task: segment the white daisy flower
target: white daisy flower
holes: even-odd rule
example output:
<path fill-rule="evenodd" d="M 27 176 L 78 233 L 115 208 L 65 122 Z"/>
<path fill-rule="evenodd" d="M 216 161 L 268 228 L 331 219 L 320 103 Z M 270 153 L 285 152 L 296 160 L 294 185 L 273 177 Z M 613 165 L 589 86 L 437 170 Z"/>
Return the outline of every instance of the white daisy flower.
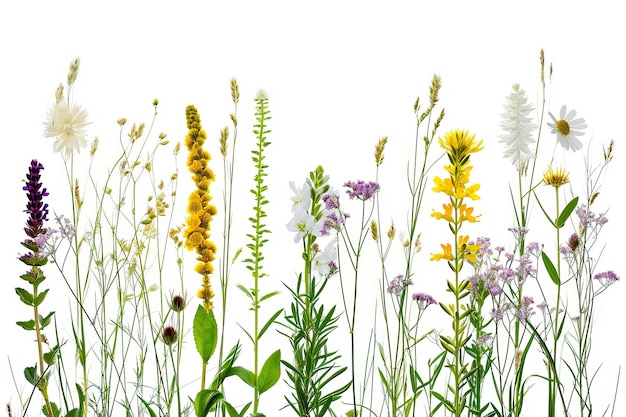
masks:
<path fill-rule="evenodd" d="M 45 129 L 44 133 L 45 137 L 55 137 L 56 139 L 53 145 L 54 152 L 64 152 L 67 158 L 75 151 L 80 154 L 80 148 L 87 146 L 86 136 L 87 116 L 87 112 L 79 105 L 71 105 L 67 99 L 63 99 L 51 106 L 47 113 L 47 121 L 44 123 Z"/>
<path fill-rule="evenodd" d="M 557 142 L 566 150 L 572 149 L 574 151 L 582 149 L 582 142 L 577 138 L 585 133 L 582 131 L 588 127 L 583 118 L 574 119 L 576 115 L 576 111 L 574 109 L 567 113 L 567 107 L 563 105 L 560 111 L 560 118 L 557 120 L 552 113 L 548 113 L 553 122 L 553 123 L 547 122 L 548 126 L 552 128 L 552 133 L 556 133 L 557 137 Z"/>
<path fill-rule="evenodd" d="M 530 147 L 535 141 L 531 134 L 536 129 L 536 125 L 532 121 L 530 114 L 534 109 L 528 102 L 525 91 L 519 87 L 519 84 L 514 84 L 513 90 L 507 98 L 504 107 L 504 111 L 501 115 L 502 119 L 500 125 L 505 132 L 499 136 L 499 142 L 505 145 L 504 157 L 512 159 L 511 161 L 519 171 L 529 159 L 533 158 L 534 154 Z"/>

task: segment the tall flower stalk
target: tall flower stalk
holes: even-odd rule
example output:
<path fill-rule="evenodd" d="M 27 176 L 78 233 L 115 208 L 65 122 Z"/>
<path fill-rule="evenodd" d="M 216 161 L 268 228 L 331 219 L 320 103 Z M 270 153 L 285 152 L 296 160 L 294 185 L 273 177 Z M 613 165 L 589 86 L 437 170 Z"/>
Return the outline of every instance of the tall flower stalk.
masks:
<path fill-rule="evenodd" d="M 203 312 L 198 308 L 194 321 L 194 334 L 196 345 L 202 359 L 201 382 L 201 390 L 206 389 L 206 370 L 208 362 L 216 346 L 217 325 L 213 313 L 213 306 L 212 299 L 215 295 L 211 285 L 211 275 L 214 269 L 212 263 L 215 259 L 217 248 L 210 238 L 210 227 L 212 219 L 217 213 L 217 209 L 211 204 L 210 185 L 215 178 L 213 171 L 208 166 L 211 156 L 204 148 L 206 133 L 202 127 L 199 115 L 195 106 L 191 105 L 186 108 L 186 114 L 188 133 L 185 139 L 185 144 L 189 151 L 187 166 L 192 174 L 192 178 L 196 185 L 196 189 L 189 195 L 187 225 L 184 233 L 185 247 L 189 250 L 195 250 L 198 262 L 194 270 L 201 275 L 202 283 L 197 295 L 202 301 Z"/>
<path fill-rule="evenodd" d="M 376 198 L 376 219 L 370 223 L 371 235 L 376 245 L 381 266 L 380 291 L 381 312 L 384 322 L 384 333 L 376 337 L 381 364 L 378 368 L 387 399 L 386 405 L 388 416 L 396 416 L 410 412 L 415 415 L 417 401 L 425 387 L 434 382 L 435 377 L 426 379 L 419 375 L 419 356 L 421 352 L 418 345 L 425 336 L 418 334 L 418 325 L 425 308 L 434 302 L 433 298 L 423 293 L 410 294 L 408 287 L 411 283 L 418 285 L 420 276 L 413 271 L 417 253 L 421 250 L 421 238 L 418 228 L 418 222 L 429 172 L 433 165 L 429 153 L 445 113 L 443 109 L 436 115 L 434 110 L 439 100 L 439 92 L 441 88 L 441 78 L 435 74 L 430 82 L 429 103 L 425 109 L 421 109 L 419 97 L 415 103 L 413 109 L 416 120 L 415 133 L 411 159 L 407 161 L 407 179 L 410 208 L 407 214 L 406 238 L 400 239 L 394 223 L 389 224 L 386 234 L 378 228 L 382 223 L 382 198 Z M 393 273 L 389 264 L 389 255 L 398 243 L 406 261 L 401 274 Z M 380 168 L 384 160 L 384 152 L 388 137 L 382 137 L 375 146 L 376 181 L 379 180 Z M 418 309 L 417 320 L 410 314 L 415 305 Z M 433 363 L 441 363 L 443 356 L 439 356 Z"/>
<path fill-rule="evenodd" d="M 291 187 L 296 193 L 293 199 L 292 211 L 294 218 L 287 225 L 289 230 L 296 232 L 296 240 L 302 240 L 303 271 L 298 274 L 297 282 L 294 288 L 286 285 L 292 296 L 291 307 L 285 315 L 285 330 L 280 332 L 289 340 L 293 353 L 293 361 L 281 361 L 286 368 L 287 382 L 292 390 L 291 395 L 285 395 L 288 404 L 300 417 L 311 416 L 321 417 L 327 414 L 336 415 L 331 407 L 350 386 L 351 381 L 333 390 L 328 384 L 345 372 L 347 368 L 338 366 L 339 352 L 329 349 L 330 335 L 337 327 L 339 316 L 335 314 L 335 305 L 328 309 L 321 296 L 330 279 L 337 272 L 335 235 L 322 251 L 317 238 L 328 235 L 342 227 L 341 214 L 338 210 L 338 196 L 329 191 L 328 177 L 319 165 L 309 176 L 302 188 L 298 189 L 291 183 Z"/>
<path fill-rule="evenodd" d="M 457 417 L 461 415 L 466 407 L 467 396 L 469 392 L 466 388 L 469 377 L 475 372 L 464 360 L 464 348 L 472 336 L 468 330 L 469 320 L 472 310 L 470 305 L 461 303 L 461 300 L 469 295 L 469 280 L 461 278 L 460 274 L 465 261 L 475 263 L 480 245 L 469 243 L 469 236 L 459 234 L 464 222 L 476 222 L 477 218 L 473 212 L 473 208 L 464 203 L 465 198 L 480 199 L 476 193 L 481 186 L 477 184 L 469 185 L 470 172 L 472 168 L 469 164 L 471 154 L 482 150 L 482 141 L 476 142 L 474 136 L 465 131 L 454 130 L 447 133 L 443 139 L 439 138 L 439 144 L 447 154 L 450 164 L 444 167 L 449 174 L 447 178 L 435 177 L 433 191 L 446 194 L 450 201 L 443 205 L 443 212 L 434 211 L 431 216 L 447 221 L 453 236 L 453 243 L 440 244 L 444 252 L 432 255 L 431 260 L 445 260 L 454 274 L 454 281 L 448 280 L 448 291 L 452 293 L 455 301 L 451 304 L 440 303 L 440 305 L 452 320 L 452 336 L 441 335 L 441 344 L 452 356 L 448 363 L 452 381 L 449 385 L 452 399 L 439 395 L 446 409 Z"/>
<path fill-rule="evenodd" d="M 33 319 L 26 321 L 17 321 L 18 325 L 26 330 L 35 332 L 37 351 L 37 365 L 24 369 L 24 374 L 29 382 L 41 392 L 44 402 L 44 414 L 48 417 L 54 417 L 53 409 L 59 412 L 57 408 L 50 400 L 48 390 L 48 383 L 50 379 L 50 367 L 55 363 L 59 348 L 58 344 L 46 352 L 44 345 L 48 344 L 48 339 L 43 332 L 53 319 L 54 311 L 43 316 L 40 307 L 46 297 L 49 289 L 41 290 L 40 286 L 46 279 L 41 268 L 47 263 L 49 254 L 46 246 L 54 230 L 43 226 L 48 219 L 48 204 L 44 202 L 44 197 L 48 196 L 48 192 L 41 182 L 41 172 L 44 168 L 42 164 L 36 160 L 32 160 L 29 169 L 23 190 L 26 191 L 28 201 L 25 212 L 29 215 L 24 230 L 28 237 L 21 243 L 29 252 L 20 256 L 19 260 L 30 268 L 21 278 L 33 287 L 31 291 L 17 286 L 16 292 L 22 302 L 33 309 Z"/>
<path fill-rule="evenodd" d="M 262 325 L 259 311 L 262 302 L 276 295 L 279 291 L 273 291 L 261 296 L 260 280 L 268 275 L 263 270 L 265 257 L 263 253 L 263 249 L 268 240 L 266 236 L 270 231 L 265 223 L 267 215 L 265 208 L 269 202 L 266 197 L 268 188 L 266 184 L 267 170 L 265 150 L 271 144 L 266 135 L 271 132 L 266 123 L 271 119 L 268 98 L 264 91 L 259 91 L 255 99 L 256 104 L 254 133 L 257 140 L 256 147 L 252 152 L 252 160 L 255 168 L 254 185 L 250 191 L 254 197 L 253 214 L 249 219 L 252 224 L 253 231 L 247 235 L 251 241 L 247 246 L 251 252 L 250 257 L 244 259 L 247 268 L 251 273 L 253 280 L 253 286 L 249 289 L 239 283 L 237 287 L 251 300 L 251 309 L 254 315 L 252 332 L 245 331 L 253 346 L 253 371 L 237 366 L 236 371 L 242 380 L 253 388 L 252 411 L 254 416 L 258 414 L 260 398 L 261 394 L 268 390 L 277 383 L 280 378 L 280 361 L 281 353 L 280 349 L 273 352 L 261 366 L 260 360 L 261 338 L 271 326 L 282 312 L 282 308 L 278 310 Z"/>

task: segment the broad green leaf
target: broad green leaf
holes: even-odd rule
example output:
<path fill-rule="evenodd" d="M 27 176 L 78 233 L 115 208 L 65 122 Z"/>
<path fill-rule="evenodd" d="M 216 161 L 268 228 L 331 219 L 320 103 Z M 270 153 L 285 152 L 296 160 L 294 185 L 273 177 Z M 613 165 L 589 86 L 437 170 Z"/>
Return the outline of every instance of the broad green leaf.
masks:
<path fill-rule="evenodd" d="M 60 410 L 56 404 L 57 403 L 51 402 L 50 404 L 52 411 L 54 417 L 60 417 Z M 42 407 L 42 414 L 49 417 L 48 414 L 46 405 L 44 404 Z"/>
<path fill-rule="evenodd" d="M 217 344 L 218 333 L 217 324 L 212 310 L 208 310 L 208 312 L 199 304 L 194 318 L 193 327 L 194 338 L 197 350 L 201 357 L 204 363 L 207 363 L 214 352 Z"/>
<path fill-rule="evenodd" d="M 35 325 L 34 320 L 31 320 L 27 321 L 20 321 L 16 322 L 16 324 L 26 330 L 35 330 Z"/>
<path fill-rule="evenodd" d="M 551 279 L 556 285 L 560 285 L 560 278 L 558 273 L 554 265 L 548 256 L 545 252 L 542 252 L 542 259 L 545 267 Z"/>
<path fill-rule="evenodd" d="M 15 288 L 15 290 L 19 297 L 22 302 L 30 306 L 33 306 L 33 296 L 31 293 L 24 289 L 17 287 L 19 288 Z"/>
<path fill-rule="evenodd" d="M 280 378 L 280 372 L 281 374 L 280 365 L 280 361 L 281 353 L 279 348 L 267 358 L 259 374 L 258 379 L 258 389 L 260 393 L 264 393 L 277 383 Z"/>
<path fill-rule="evenodd" d="M 37 374 L 36 367 L 32 366 L 34 367 L 26 367 L 24 370 L 24 375 L 27 381 L 33 385 L 37 385 L 37 378 L 38 380 Z"/>
<path fill-rule="evenodd" d="M 34 301 L 34 304 L 37 306 L 41 305 L 45 299 L 46 296 L 49 290 L 50 289 L 47 289 L 42 292 L 38 294 Z"/>
<path fill-rule="evenodd" d="M 571 200 L 559 215 L 556 224 L 558 228 L 560 228 L 564 225 L 571 214 L 576 207 L 578 202 L 578 197 L 576 197 Z"/>
<path fill-rule="evenodd" d="M 254 373 L 240 366 L 235 367 L 231 368 L 230 373 L 230 374 L 238 376 L 241 380 L 251 387 L 255 389 L 255 382 Z"/>
<path fill-rule="evenodd" d="M 50 324 L 52 318 L 55 313 L 56 312 L 50 312 L 47 316 L 43 317 L 40 316 L 40 324 L 42 329 L 46 327 Z"/>
<path fill-rule="evenodd" d="M 60 348 L 59 344 L 55 346 L 49 351 L 43 354 L 44 361 L 45 361 L 47 365 L 51 366 L 55 364 Z"/>
<path fill-rule="evenodd" d="M 194 401 L 194 409 L 197 417 L 206 417 L 209 413 L 216 405 L 219 401 L 223 399 L 223 395 L 220 391 L 205 389 L 198 392 Z"/>

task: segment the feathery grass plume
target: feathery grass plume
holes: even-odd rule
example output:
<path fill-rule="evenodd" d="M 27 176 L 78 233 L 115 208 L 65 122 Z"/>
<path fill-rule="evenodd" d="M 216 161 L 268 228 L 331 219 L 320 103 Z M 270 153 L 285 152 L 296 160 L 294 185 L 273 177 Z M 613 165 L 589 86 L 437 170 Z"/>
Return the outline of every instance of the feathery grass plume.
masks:
<path fill-rule="evenodd" d="M 200 117 L 195 106 L 189 105 L 186 109 L 186 114 L 188 133 L 185 139 L 185 144 L 189 151 L 187 166 L 192 174 L 192 178 L 196 185 L 196 189 L 191 192 L 188 202 L 186 228 L 184 232 L 185 246 L 188 250 L 196 250 L 198 264 L 195 269 L 202 277 L 202 287 L 196 294 L 203 302 L 204 309 L 208 311 L 214 307 L 211 300 L 214 296 L 210 281 L 213 270 L 212 262 L 215 260 L 216 246 L 210 239 L 210 230 L 212 218 L 217 214 L 217 209 L 211 204 L 210 185 L 215 179 L 215 175 L 208 165 L 211 158 L 210 154 L 203 148 L 207 136 L 201 125 Z"/>
<path fill-rule="evenodd" d="M 384 160 L 384 152 L 385 146 L 388 140 L 388 136 L 384 136 L 378 141 L 375 147 L 375 153 L 374 153 L 376 164 L 377 167 L 381 165 Z"/>

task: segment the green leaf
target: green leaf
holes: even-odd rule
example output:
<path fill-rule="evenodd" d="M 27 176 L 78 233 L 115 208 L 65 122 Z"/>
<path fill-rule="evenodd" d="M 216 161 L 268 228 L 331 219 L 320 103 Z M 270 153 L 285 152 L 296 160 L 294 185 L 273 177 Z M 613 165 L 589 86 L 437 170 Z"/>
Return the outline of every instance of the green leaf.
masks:
<path fill-rule="evenodd" d="M 76 383 L 76 390 L 78 394 L 79 407 L 77 417 L 83 416 L 84 413 L 85 395 L 80 385 L 81 384 Z"/>
<path fill-rule="evenodd" d="M 34 320 L 31 320 L 27 321 L 20 321 L 16 322 L 16 324 L 26 330 L 35 330 L 35 325 Z"/>
<path fill-rule="evenodd" d="M 69 411 L 68 412 L 65 417 L 79 417 L 82 415 L 80 414 L 79 413 L 79 409 L 77 408 L 75 408 Z"/>
<path fill-rule="evenodd" d="M 280 378 L 281 369 L 280 368 L 280 361 L 281 353 L 279 348 L 267 358 L 259 374 L 258 379 L 258 387 L 259 393 L 264 393 L 277 383 Z"/>
<path fill-rule="evenodd" d="M 38 294 L 34 301 L 34 304 L 37 306 L 41 305 L 45 299 L 46 296 L 49 290 L 50 289 L 47 289 L 42 292 Z"/>
<path fill-rule="evenodd" d="M 231 375 L 235 375 L 237 376 L 244 382 L 248 385 L 253 388 L 255 388 L 255 382 L 254 373 L 245 368 L 244 368 L 240 366 L 236 366 L 236 367 L 231 368 L 230 373 Z"/>
<path fill-rule="evenodd" d="M 560 285 L 560 278 L 558 273 L 554 265 L 548 256 L 545 252 L 542 252 L 542 259 L 545 267 L 551 279 L 556 285 Z"/>
<path fill-rule="evenodd" d="M 47 316 L 43 317 L 40 316 L 40 324 L 42 329 L 46 327 L 50 324 L 52 318 L 55 313 L 56 312 L 50 312 Z"/>
<path fill-rule="evenodd" d="M 145 400 L 142 397 L 138 396 L 139 399 L 144 405 L 148 411 L 150 415 L 150 417 L 157 417 L 157 415 L 153 409 L 151 408 L 149 403 Z"/>
<path fill-rule="evenodd" d="M 194 401 L 194 406 L 195 412 L 197 417 L 206 417 L 212 409 L 216 406 L 219 401 L 223 399 L 223 395 L 220 391 L 214 390 L 205 389 L 198 392 Z"/>
<path fill-rule="evenodd" d="M 49 351 L 43 354 L 44 361 L 45 361 L 47 365 L 51 366 L 55 364 L 56 363 L 56 359 L 60 350 L 60 347 L 61 346 L 57 345 L 54 347 Z"/>
<path fill-rule="evenodd" d="M 578 202 L 578 197 L 575 197 L 569 202 L 560 214 L 557 219 L 556 225 L 559 228 L 563 227 L 569 217 L 576 207 Z"/>
<path fill-rule="evenodd" d="M 212 310 L 208 310 L 208 312 L 199 304 L 194 318 L 193 327 L 194 338 L 197 350 L 201 357 L 204 363 L 207 363 L 214 352 L 217 344 L 218 333 L 217 324 Z"/>
<path fill-rule="evenodd" d="M 33 306 L 33 296 L 31 293 L 24 289 L 20 288 L 15 288 L 15 290 L 19 297 L 22 302 L 27 305 L 32 306 Z"/>
<path fill-rule="evenodd" d="M 248 404 L 244 409 L 240 415 L 235 408 L 229 403 L 227 401 L 223 401 L 222 403 L 227 412 L 229 417 L 242 417 L 245 412 L 245 411 L 251 403 L 248 403 Z"/>
<path fill-rule="evenodd" d="M 267 330 L 283 311 L 283 309 L 280 309 L 269 319 L 260 331 L 258 335 L 258 339 L 260 339 Z"/>
<path fill-rule="evenodd" d="M 32 367 L 26 367 L 24 370 L 24 375 L 27 381 L 33 385 L 36 385 L 38 381 L 37 372 L 36 367 L 34 366 Z"/>
<path fill-rule="evenodd" d="M 50 405 L 52 410 L 53 416 L 54 417 L 60 417 L 60 410 L 56 404 L 57 403 L 51 402 Z M 47 409 L 46 405 L 44 404 L 42 407 L 42 411 L 43 415 L 48 416 Z"/>
<path fill-rule="evenodd" d="M 249 298 L 254 299 L 254 298 L 247 288 L 245 287 L 241 284 L 236 284 L 237 289 L 238 288 L 248 296 Z M 247 260 L 245 261 L 250 261 L 251 263 L 251 260 Z"/>

